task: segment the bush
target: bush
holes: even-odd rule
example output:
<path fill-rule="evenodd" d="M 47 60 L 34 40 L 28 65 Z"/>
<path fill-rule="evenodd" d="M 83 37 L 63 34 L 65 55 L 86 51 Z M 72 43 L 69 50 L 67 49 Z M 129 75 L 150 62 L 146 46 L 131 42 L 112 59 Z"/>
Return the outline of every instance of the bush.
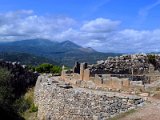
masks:
<path fill-rule="evenodd" d="M 33 100 L 34 102 L 33 98 L 34 94 L 34 90 L 35 89 L 31 88 L 30 89 L 29 88 L 24 96 L 22 96 L 14 102 L 13 107 L 16 111 L 16 112 L 21 114 L 27 110 L 29 110 L 32 106 L 33 108 Z"/>
<path fill-rule="evenodd" d="M 42 64 L 36 67 L 35 70 L 40 73 L 50 73 L 50 71 L 53 66 L 52 64 L 45 63 L 43 64 Z"/>
<path fill-rule="evenodd" d="M 13 105 L 13 107 L 16 111 L 18 113 L 22 113 L 26 111 L 26 110 L 30 108 L 30 102 L 23 97 L 22 97 L 18 99 L 17 99 Z"/>
<path fill-rule="evenodd" d="M 11 78 L 11 74 L 7 69 L 1 68 L 0 69 L 0 104 L 3 104 L 5 106 L 6 105 L 10 105 L 13 101 L 14 96 L 13 92 L 13 88 L 12 88 L 10 80 Z"/>
<path fill-rule="evenodd" d="M 61 67 L 57 66 L 54 66 L 52 67 L 50 72 L 53 73 L 61 73 L 61 69 L 62 71 Z"/>
<path fill-rule="evenodd" d="M 156 64 L 156 56 L 154 55 L 148 55 L 149 64 L 150 63 L 154 65 Z"/>
<path fill-rule="evenodd" d="M 45 63 L 40 65 L 36 67 L 35 66 L 35 70 L 40 73 L 60 73 L 61 71 L 61 67 L 52 65 L 52 64 Z"/>

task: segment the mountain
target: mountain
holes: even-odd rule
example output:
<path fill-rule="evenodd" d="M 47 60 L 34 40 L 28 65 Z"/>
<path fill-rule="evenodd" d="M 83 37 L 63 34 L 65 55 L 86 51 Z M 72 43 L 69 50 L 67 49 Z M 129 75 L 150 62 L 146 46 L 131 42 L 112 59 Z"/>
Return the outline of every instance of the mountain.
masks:
<path fill-rule="evenodd" d="M 80 48 L 80 50 L 88 53 L 93 53 L 97 51 L 93 49 L 94 48 L 88 47 L 86 48 Z"/>
<path fill-rule="evenodd" d="M 109 56 L 118 56 L 122 54 L 112 53 L 104 53 L 98 52 L 95 50 L 91 48 L 85 48 L 78 45 L 68 40 L 63 42 L 56 42 L 44 39 L 31 39 L 29 40 L 25 40 L 10 42 L 0 43 L 0 51 L 3 52 L 12 52 L 27 53 L 32 54 L 37 56 L 41 56 L 46 58 L 51 59 L 56 62 L 69 66 L 71 66 L 76 62 L 74 61 L 85 62 L 94 63 L 98 60 L 105 59 Z"/>
<path fill-rule="evenodd" d="M 0 59 L 7 61 L 15 62 L 16 61 L 20 62 L 21 64 L 30 65 L 34 65 L 32 66 L 38 65 L 44 63 L 48 63 L 56 65 L 58 65 L 60 64 L 50 59 L 38 56 L 32 55 L 34 54 L 22 53 L 8 52 L 0 52 Z"/>

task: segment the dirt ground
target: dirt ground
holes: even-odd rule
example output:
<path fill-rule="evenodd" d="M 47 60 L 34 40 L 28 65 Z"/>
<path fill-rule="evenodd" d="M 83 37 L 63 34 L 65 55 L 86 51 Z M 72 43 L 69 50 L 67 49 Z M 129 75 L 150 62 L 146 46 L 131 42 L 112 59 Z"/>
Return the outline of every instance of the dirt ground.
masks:
<path fill-rule="evenodd" d="M 148 98 L 148 104 L 143 107 L 138 109 L 137 111 L 122 118 L 118 119 L 119 120 L 160 120 L 160 99 L 155 98 L 151 97 L 153 98 Z"/>

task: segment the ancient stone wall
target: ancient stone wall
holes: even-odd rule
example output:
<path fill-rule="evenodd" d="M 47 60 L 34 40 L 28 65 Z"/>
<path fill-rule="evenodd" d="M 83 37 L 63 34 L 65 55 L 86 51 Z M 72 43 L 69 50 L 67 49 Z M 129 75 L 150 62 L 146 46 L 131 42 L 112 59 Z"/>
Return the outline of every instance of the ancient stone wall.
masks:
<path fill-rule="evenodd" d="M 83 86 L 87 88 L 90 88 L 90 84 L 89 86 L 88 83 L 93 83 L 95 87 L 91 87 L 92 88 L 96 88 L 96 86 L 103 89 L 107 89 L 122 90 L 129 90 L 134 88 L 142 90 L 144 89 L 144 85 L 159 80 L 160 76 L 160 73 L 157 68 L 158 66 L 158 61 L 157 61 L 160 56 L 156 56 L 155 59 L 156 64 L 154 65 L 150 62 L 149 57 L 145 54 L 137 54 L 133 55 L 125 55 L 118 57 L 110 57 L 105 61 L 102 60 L 97 62 L 97 64 L 91 65 L 87 65 L 87 63 L 80 63 L 76 62 L 75 66 L 73 68 L 73 72 L 68 74 L 64 71 L 62 71 L 62 79 L 68 82 L 73 83 L 77 83 L 77 79 L 78 81 L 78 86 L 82 87 Z M 130 84 L 131 81 L 136 81 L 134 82 Z M 83 83 L 82 84 L 82 85 L 79 84 Z M 138 83 L 140 82 L 141 84 Z"/>
<path fill-rule="evenodd" d="M 143 101 L 143 99 L 137 96 L 125 95 L 119 93 L 115 93 L 100 91 L 90 90 L 83 88 L 75 88 L 67 87 L 67 85 L 61 81 L 56 77 L 52 78 L 48 78 L 45 76 L 39 76 L 35 88 L 35 103 L 38 107 L 38 119 L 41 120 L 105 120 L 116 115 L 117 115 L 122 112 L 125 112 L 138 106 L 142 105 Z"/>
<path fill-rule="evenodd" d="M 106 60 L 103 62 L 99 62 L 96 64 L 92 66 L 91 67 L 91 74 L 97 74 L 95 73 L 100 74 L 133 74 L 137 75 L 142 74 L 147 74 L 149 71 L 149 64 L 147 55 L 139 54 L 137 55 L 125 55 L 118 57 L 110 57 Z"/>

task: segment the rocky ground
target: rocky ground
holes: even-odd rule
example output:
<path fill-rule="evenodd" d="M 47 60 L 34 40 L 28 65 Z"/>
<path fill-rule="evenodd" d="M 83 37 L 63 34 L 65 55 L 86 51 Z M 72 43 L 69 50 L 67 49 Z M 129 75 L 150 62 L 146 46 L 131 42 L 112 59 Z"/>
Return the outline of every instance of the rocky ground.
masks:
<path fill-rule="evenodd" d="M 139 109 L 135 112 L 124 117 L 117 120 L 159 120 L 160 118 L 160 100 L 158 99 L 153 98 L 149 98 L 148 104 L 143 107 Z"/>
<path fill-rule="evenodd" d="M 36 88 L 38 91 L 36 92 L 44 93 L 44 96 L 41 96 L 42 98 L 40 99 L 38 98 L 39 108 L 42 108 L 39 115 L 41 115 L 42 114 L 44 110 L 49 112 L 50 111 L 50 113 L 54 114 L 56 108 L 55 107 L 56 105 L 59 106 L 64 102 L 65 106 L 67 105 L 66 101 L 70 100 L 69 106 L 67 109 L 67 114 L 69 109 L 71 109 L 71 108 L 71 104 L 74 103 L 74 104 L 72 107 L 73 109 L 71 110 L 76 110 L 77 107 L 79 111 L 78 106 L 74 107 L 74 105 L 75 105 L 79 105 L 82 98 L 83 99 L 87 102 L 88 98 L 93 104 L 94 102 L 93 100 L 92 102 L 93 95 L 90 98 L 90 94 L 94 94 L 94 96 L 101 96 L 94 99 L 99 101 L 102 96 L 104 96 L 100 94 L 108 93 L 105 95 L 115 96 L 119 96 L 120 98 L 127 95 L 124 93 L 110 92 L 94 90 L 83 88 L 78 88 L 75 86 L 72 87 L 73 91 L 67 88 L 70 85 L 64 84 L 63 85 L 63 81 L 59 81 L 59 77 L 46 77 L 42 76 L 40 77 L 44 79 L 39 79 L 39 82 L 41 83 L 37 83 Z M 150 97 L 146 97 L 142 96 L 141 97 L 147 98 L 147 100 L 144 105 L 145 106 L 138 107 L 136 110 L 132 111 L 127 111 L 127 113 L 123 113 L 118 116 L 111 118 L 111 120 L 159 120 L 160 118 L 160 90 L 158 89 L 152 89 L 154 85 L 155 86 L 157 86 L 159 85 L 159 81 L 156 82 L 158 83 L 154 83 L 153 86 L 147 86 L 149 91 L 150 90 L 154 90 L 154 94 L 152 93 L 154 95 L 150 95 Z M 74 92 L 73 92 L 76 88 L 76 95 L 78 94 L 78 96 L 82 96 L 84 97 L 79 97 L 78 102 L 75 103 L 73 102 L 75 102 L 73 99 L 75 96 Z M 51 102 L 55 100 L 61 102 L 59 103 Z M 64 97 L 61 101 L 61 98 L 57 96 L 59 95 Z M 78 92 L 78 91 L 82 91 L 84 93 L 83 95 Z M 59 90 L 59 94 L 54 94 L 54 92 L 58 92 Z M 80 110 L 78 115 L 80 116 L 82 111 L 81 112 Z M 54 84 L 57 84 L 58 86 L 57 88 Z M 37 97 L 40 97 L 39 95 L 43 95 L 41 94 L 40 93 Z M 48 95 L 46 97 L 46 93 L 45 93 L 46 91 Z M 105 106 L 105 102 L 102 101 L 104 100 L 100 100 L 104 103 Z M 70 98 L 66 96 L 70 95 Z M 84 107 L 83 110 L 84 112 L 84 109 L 87 107 Z M 52 112 L 49 110 L 50 109 L 52 109 Z M 97 106 L 93 106 L 96 108 L 97 108 Z M 100 108 L 103 106 L 99 106 Z M 60 115 L 59 113 L 58 111 L 58 115 Z M 51 118 L 53 117 L 51 114 Z M 96 118 L 97 120 L 100 118 Z M 86 97 L 85 95 L 87 95 L 87 98 Z M 58 83 L 56 82 L 57 80 L 58 82 Z M 112 99 L 112 98 L 113 97 L 109 98 Z M 54 105 L 54 109 L 51 108 L 53 108 Z M 80 118 L 83 119 L 83 118 L 84 117 Z M 63 89 L 62 91 L 60 90 Z M 47 103 L 45 102 L 48 101 Z M 84 104 L 83 102 L 82 105 Z M 62 114 L 62 109 L 61 112 Z M 89 117 L 88 120 L 90 119 Z M 86 93 L 87 90 L 87 94 Z"/>

